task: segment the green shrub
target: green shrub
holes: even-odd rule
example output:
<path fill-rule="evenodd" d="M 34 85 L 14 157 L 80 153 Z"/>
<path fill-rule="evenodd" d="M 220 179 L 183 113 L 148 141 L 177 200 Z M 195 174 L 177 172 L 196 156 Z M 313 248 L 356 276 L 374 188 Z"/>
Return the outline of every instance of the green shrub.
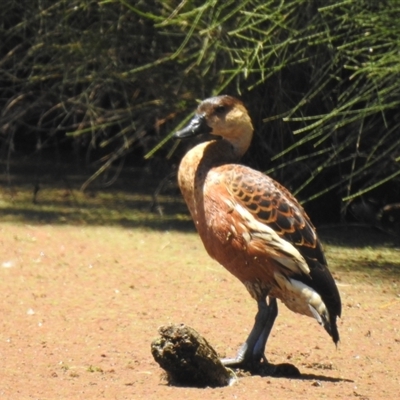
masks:
<path fill-rule="evenodd" d="M 399 188 L 400 170 L 400 90 L 398 85 L 400 68 L 400 5 L 396 0 L 378 1 L 367 0 L 327 1 L 291 0 L 283 1 L 247 0 L 178 0 L 33 1 L 26 5 L 14 0 L 4 0 L 0 31 L 5 40 L 0 43 L 0 84 L 2 88 L 0 124 L 3 141 L 3 157 L 10 157 L 21 136 L 30 136 L 35 149 L 58 148 L 65 143 L 73 147 L 77 155 L 100 168 L 93 178 L 117 161 L 132 153 L 141 161 L 143 155 L 173 154 L 177 143 L 169 142 L 170 134 L 185 122 L 199 99 L 222 93 L 241 95 L 252 115 L 256 129 L 255 143 L 245 161 L 269 173 L 291 188 L 303 202 L 334 198 L 342 213 L 355 197 L 384 190 L 389 182 Z M 398 191 L 384 196 L 400 196 Z"/>

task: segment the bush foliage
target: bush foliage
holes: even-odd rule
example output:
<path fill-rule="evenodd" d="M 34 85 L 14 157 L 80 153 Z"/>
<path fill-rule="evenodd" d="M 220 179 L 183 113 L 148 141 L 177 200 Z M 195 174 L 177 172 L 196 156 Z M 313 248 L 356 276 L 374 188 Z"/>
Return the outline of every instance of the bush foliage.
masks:
<path fill-rule="evenodd" d="M 94 165 L 99 168 L 88 183 L 111 165 L 130 157 L 142 162 L 142 155 L 173 158 L 176 143 L 169 142 L 170 134 L 185 122 L 199 99 L 222 93 L 240 95 L 250 110 L 257 131 L 254 145 L 245 161 L 264 170 L 286 184 L 305 202 L 317 199 L 335 198 L 342 206 L 342 213 L 355 197 L 385 189 L 386 197 L 400 196 L 400 192 L 387 193 L 387 183 L 399 186 L 400 180 L 400 52 L 400 6 L 397 0 L 376 1 L 368 0 L 323 1 L 295 0 L 178 0 L 45 0 L 25 2 L 4 0 L 0 20 L 0 106 L 1 149 L 3 160 L 8 160 L 17 152 L 34 153 L 43 152 L 60 157 L 66 152 L 75 155 L 77 162 Z"/>

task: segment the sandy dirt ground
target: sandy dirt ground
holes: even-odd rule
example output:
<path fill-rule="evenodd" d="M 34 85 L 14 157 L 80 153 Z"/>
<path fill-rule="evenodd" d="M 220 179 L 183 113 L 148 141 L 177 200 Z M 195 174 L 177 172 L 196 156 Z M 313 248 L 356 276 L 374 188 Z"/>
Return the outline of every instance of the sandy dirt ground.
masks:
<path fill-rule="evenodd" d="M 168 386 L 159 367 L 154 361 L 150 352 L 150 343 L 156 337 L 158 326 L 171 323 L 185 323 L 204 335 L 222 356 L 232 356 L 246 337 L 253 323 L 256 305 L 242 285 L 208 257 L 195 233 L 105 227 L 40 224 L 32 225 L 0 223 L 0 289 L 1 293 L 0 352 L 0 399 L 299 399 L 394 399 L 400 394 L 400 295 L 399 272 L 389 275 L 353 273 L 345 269 L 334 271 L 343 301 L 343 315 L 339 323 L 341 341 L 337 349 L 323 329 L 312 319 L 293 314 L 282 305 L 267 347 L 267 356 L 272 363 L 291 362 L 303 373 L 300 380 L 254 376 L 243 377 L 231 387 L 204 389 Z M 334 264 L 341 250 L 327 248 L 327 257 Z M 397 248 L 398 259 L 392 262 L 397 269 L 400 263 L 400 252 Z M 346 264 L 346 254 L 340 262 Z"/>

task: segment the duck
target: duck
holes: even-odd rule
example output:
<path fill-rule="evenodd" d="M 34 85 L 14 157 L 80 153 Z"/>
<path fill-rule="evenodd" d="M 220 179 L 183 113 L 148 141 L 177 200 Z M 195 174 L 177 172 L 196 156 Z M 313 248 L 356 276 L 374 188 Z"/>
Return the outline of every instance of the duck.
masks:
<path fill-rule="evenodd" d="M 314 226 L 303 208 L 294 196 L 283 186 L 266 174 L 241 164 L 240 159 L 247 151 L 252 141 L 254 129 L 248 112 L 242 101 L 229 95 L 221 95 L 202 100 L 187 126 L 173 134 L 176 139 L 186 139 L 201 135 L 204 139 L 186 152 L 181 161 L 178 170 L 178 183 L 198 233 L 209 256 L 216 261 L 243 283 L 250 295 L 257 303 L 257 311 L 254 324 L 246 340 L 234 357 L 221 359 L 224 366 L 239 368 L 250 371 L 257 371 L 263 366 L 271 366 L 272 375 L 278 371 L 265 357 L 265 348 L 271 331 L 278 313 L 278 299 L 293 312 L 313 318 L 325 329 L 337 346 L 339 339 L 337 318 L 341 316 L 341 299 L 336 283 L 328 267 L 322 246 Z"/>

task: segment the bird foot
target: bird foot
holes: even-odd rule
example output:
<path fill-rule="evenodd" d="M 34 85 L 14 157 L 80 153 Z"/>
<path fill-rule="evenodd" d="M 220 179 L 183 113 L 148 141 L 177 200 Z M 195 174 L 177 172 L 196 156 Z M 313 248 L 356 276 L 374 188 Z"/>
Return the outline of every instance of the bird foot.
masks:
<path fill-rule="evenodd" d="M 256 362 L 253 360 L 246 360 L 224 359 L 221 360 L 222 364 L 230 368 L 242 370 L 254 374 L 262 376 L 280 377 L 284 377 L 289 378 L 299 377 L 301 374 L 298 368 L 293 365 L 288 363 L 276 364 L 272 364 L 268 362 L 264 357 L 262 361 Z"/>
<path fill-rule="evenodd" d="M 292 364 L 289 363 L 273 364 L 261 362 L 258 367 L 257 374 L 264 376 L 291 378 L 299 377 L 301 374 L 298 368 Z"/>

